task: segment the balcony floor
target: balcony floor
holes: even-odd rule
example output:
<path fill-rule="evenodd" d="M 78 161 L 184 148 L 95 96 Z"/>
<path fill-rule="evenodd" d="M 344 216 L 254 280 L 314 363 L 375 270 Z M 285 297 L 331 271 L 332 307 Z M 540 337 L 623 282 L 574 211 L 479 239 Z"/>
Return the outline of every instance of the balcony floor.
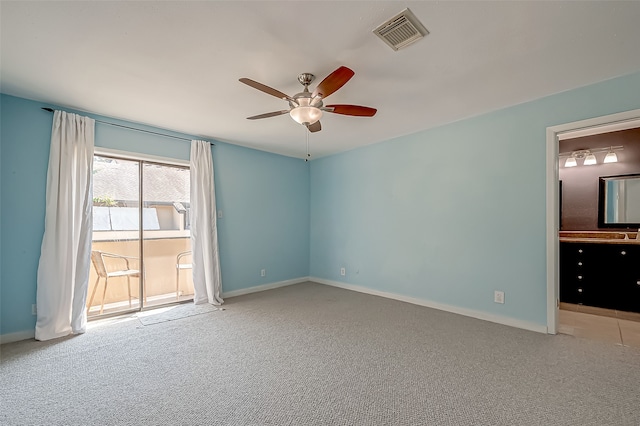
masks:
<path fill-rule="evenodd" d="M 138 298 L 132 298 L 130 309 L 128 300 L 104 304 L 103 314 L 100 316 L 100 304 L 94 301 L 94 305 L 91 306 L 88 312 L 88 319 L 98 318 L 99 317 L 139 309 Z M 152 296 L 148 297 L 145 303 L 145 308 L 155 307 L 174 303 L 178 303 L 193 300 L 193 294 L 182 294 L 178 297 L 176 297 L 176 292 Z"/>

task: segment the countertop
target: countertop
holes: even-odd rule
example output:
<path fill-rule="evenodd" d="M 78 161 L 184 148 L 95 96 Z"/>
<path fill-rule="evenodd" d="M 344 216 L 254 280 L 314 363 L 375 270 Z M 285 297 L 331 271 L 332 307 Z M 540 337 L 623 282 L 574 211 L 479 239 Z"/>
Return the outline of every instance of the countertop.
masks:
<path fill-rule="evenodd" d="M 632 239 L 633 240 L 615 239 L 588 238 L 578 238 L 560 237 L 559 240 L 561 242 L 589 243 L 602 244 L 623 244 L 640 245 L 640 240 Z"/>
<path fill-rule="evenodd" d="M 640 241 L 636 237 L 638 233 L 635 231 L 631 232 L 613 231 L 615 232 L 605 231 L 560 231 L 559 236 L 559 241 L 562 242 L 588 243 L 607 244 L 625 244 L 640 245 Z"/>

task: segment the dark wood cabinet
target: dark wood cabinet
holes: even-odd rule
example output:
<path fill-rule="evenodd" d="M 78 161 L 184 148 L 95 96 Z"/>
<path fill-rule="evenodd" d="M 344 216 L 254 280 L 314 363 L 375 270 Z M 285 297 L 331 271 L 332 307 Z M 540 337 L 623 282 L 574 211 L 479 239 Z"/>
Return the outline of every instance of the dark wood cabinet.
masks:
<path fill-rule="evenodd" d="M 616 306 L 616 309 L 633 312 L 640 312 L 640 246 L 632 246 L 628 248 L 622 248 L 615 253 L 614 266 L 619 272 L 617 276 L 619 288 L 619 300 Z"/>
<path fill-rule="evenodd" d="M 640 312 L 640 245 L 634 244 L 617 244 L 574 242 L 560 242 L 560 300 L 564 302 L 634 312 Z"/>

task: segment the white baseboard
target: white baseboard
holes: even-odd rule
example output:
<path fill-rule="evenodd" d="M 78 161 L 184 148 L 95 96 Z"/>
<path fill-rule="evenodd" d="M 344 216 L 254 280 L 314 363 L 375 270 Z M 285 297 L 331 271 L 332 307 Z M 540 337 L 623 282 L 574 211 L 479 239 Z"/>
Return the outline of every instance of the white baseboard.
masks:
<path fill-rule="evenodd" d="M 383 291 L 375 290 L 365 287 L 314 277 L 308 277 L 309 281 L 353 291 L 374 295 L 440 310 L 462 315 L 478 319 L 518 328 L 546 334 L 547 330 L 547 326 L 484 312 L 435 302 L 423 299 L 411 297 Z"/>
<path fill-rule="evenodd" d="M 31 339 L 35 338 L 35 329 L 31 329 L 33 330 L 28 330 L 0 335 L 0 344 L 10 343 L 25 340 Z"/>
<path fill-rule="evenodd" d="M 264 291 L 277 288 L 301 283 L 306 282 L 310 280 L 308 276 L 306 277 L 301 277 L 293 279 L 282 281 L 264 284 L 252 287 L 226 292 L 223 291 L 222 298 L 228 298 L 258 292 Z"/>
<path fill-rule="evenodd" d="M 270 283 L 242 289 L 227 292 L 223 292 L 222 297 L 227 298 L 278 288 L 310 281 L 339 288 L 373 295 L 387 298 L 458 314 L 478 319 L 527 330 L 547 334 L 547 326 L 488 313 L 430 301 L 426 300 L 383 291 L 375 290 L 365 287 L 314 277 L 300 277 L 293 279 Z M 19 332 L 5 334 L 0 336 L 0 344 L 8 343 L 35 338 L 35 330 L 28 330 Z"/>

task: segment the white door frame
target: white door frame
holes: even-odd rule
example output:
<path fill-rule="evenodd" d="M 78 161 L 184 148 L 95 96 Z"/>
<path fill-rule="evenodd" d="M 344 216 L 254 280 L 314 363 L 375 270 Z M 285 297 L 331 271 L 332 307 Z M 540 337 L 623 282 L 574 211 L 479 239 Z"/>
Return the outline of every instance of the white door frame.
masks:
<path fill-rule="evenodd" d="M 546 133 L 546 235 L 547 289 L 547 334 L 556 334 L 558 330 L 559 286 L 559 215 L 558 184 L 559 180 L 558 147 L 559 137 L 563 134 L 580 131 L 585 135 L 594 134 L 640 126 L 640 125 L 626 125 L 635 122 L 640 122 L 640 109 L 628 111 L 579 121 L 548 127 Z M 603 128 L 611 126 L 610 130 L 599 131 L 595 128 Z"/>

